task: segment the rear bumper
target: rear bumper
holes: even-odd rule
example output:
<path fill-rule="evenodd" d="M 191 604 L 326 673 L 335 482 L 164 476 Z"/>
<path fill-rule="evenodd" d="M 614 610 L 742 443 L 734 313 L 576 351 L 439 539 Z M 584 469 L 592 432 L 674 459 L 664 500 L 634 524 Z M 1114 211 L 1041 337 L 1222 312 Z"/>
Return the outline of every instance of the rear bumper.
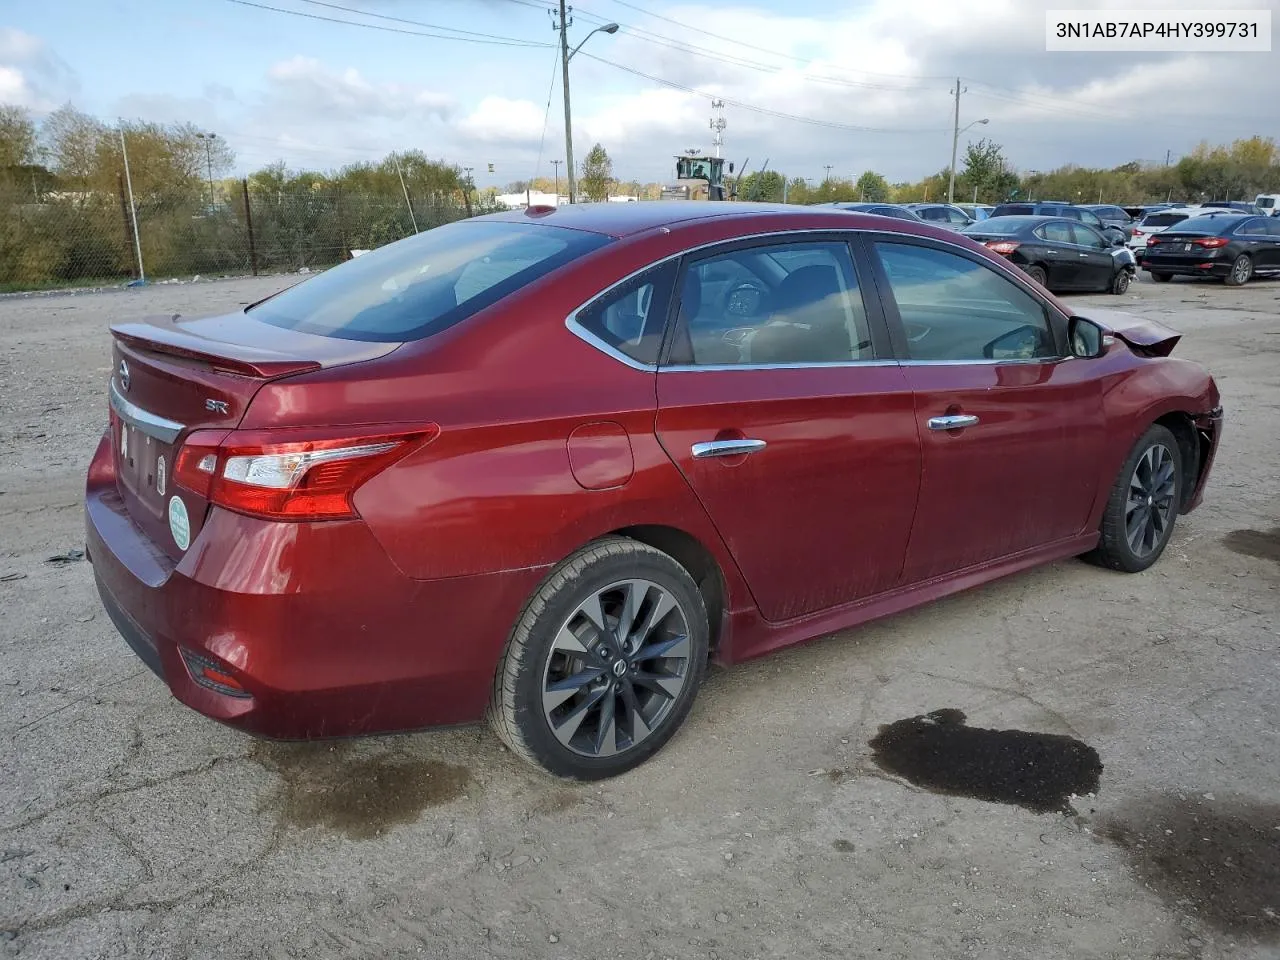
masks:
<path fill-rule="evenodd" d="M 408 579 L 395 567 L 361 521 L 291 524 L 264 522 L 214 508 L 191 547 L 177 564 L 158 550 L 130 518 L 111 478 L 104 476 L 101 446 L 86 489 L 86 548 L 105 609 L 130 649 L 163 680 L 178 700 L 209 717 L 262 736 L 287 740 L 354 735 L 476 721 L 483 717 L 499 655 L 522 606 L 546 571 L 534 569 L 429 581 Z M 194 657 L 236 680 L 244 692 L 236 696 L 211 686 L 192 661 Z"/>
<path fill-rule="evenodd" d="M 1156 255 L 1144 255 L 1142 265 L 1145 271 L 1172 275 L 1185 276 L 1225 277 L 1230 274 L 1231 263 L 1221 260 L 1189 260 L 1167 258 Z"/>

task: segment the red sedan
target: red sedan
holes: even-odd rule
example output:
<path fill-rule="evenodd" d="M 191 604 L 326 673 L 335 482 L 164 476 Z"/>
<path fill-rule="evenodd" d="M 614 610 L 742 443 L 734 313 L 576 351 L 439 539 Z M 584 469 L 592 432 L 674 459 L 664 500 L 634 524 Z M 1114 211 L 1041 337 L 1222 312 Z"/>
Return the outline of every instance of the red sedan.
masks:
<path fill-rule="evenodd" d="M 271 738 L 316 738 L 489 720 L 513 751 L 558 775 L 596 779 L 630 769 L 658 751 L 687 717 L 709 658 L 730 664 L 919 604 L 1039 564 L 1085 553 L 1107 568 L 1140 572 L 1160 557 L 1178 516 L 1199 504 L 1221 431 L 1218 389 L 1202 367 L 1170 356 L 1178 334 L 1125 314 L 1079 316 L 973 240 L 926 225 L 816 208 L 697 202 L 535 208 L 447 225 L 373 251 L 242 310 L 207 318 L 162 317 L 115 326 L 109 425 L 87 471 L 87 546 L 103 602 L 121 634 L 180 700 L 208 716 Z"/>

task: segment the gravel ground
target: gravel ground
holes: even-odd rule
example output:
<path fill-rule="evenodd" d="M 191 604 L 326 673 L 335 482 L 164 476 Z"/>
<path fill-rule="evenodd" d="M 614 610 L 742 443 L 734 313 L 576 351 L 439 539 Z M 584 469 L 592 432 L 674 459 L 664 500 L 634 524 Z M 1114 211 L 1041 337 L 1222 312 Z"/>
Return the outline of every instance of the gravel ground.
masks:
<path fill-rule="evenodd" d="M 165 957 L 733 958 L 885 957 L 1266 958 L 1280 950 L 1280 699 L 1276 648 L 1280 569 L 1280 285 L 1138 284 L 1128 296 L 1077 299 L 1155 317 L 1187 334 L 1177 353 L 1207 363 L 1221 384 L 1228 425 L 1204 507 L 1180 521 L 1171 547 L 1156 568 L 1137 577 L 1110 573 L 1073 561 L 1055 564 L 814 644 L 711 676 L 684 731 L 650 764 L 606 785 L 562 785 L 513 760 L 483 728 L 305 746 L 262 744 L 179 706 L 130 653 L 99 607 L 88 564 L 47 559 L 82 547 L 81 486 L 84 467 L 104 422 L 109 321 L 147 313 L 211 311 L 258 298 L 287 281 L 263 278 L 0 300 L 0 729 L 0 953 L 28 958 Z M 905 729 L 880 727 L 940 709 L 963 711 L 970 727 L 1069 736 L 1097 751 L 1103 765 L 1097 793 L 1050 813 L 914 785 L 873 762 L 871 740 L 882 746 Z M 1074 740 L 1031 740 L 1029 750 L 1053 750 Z"/>

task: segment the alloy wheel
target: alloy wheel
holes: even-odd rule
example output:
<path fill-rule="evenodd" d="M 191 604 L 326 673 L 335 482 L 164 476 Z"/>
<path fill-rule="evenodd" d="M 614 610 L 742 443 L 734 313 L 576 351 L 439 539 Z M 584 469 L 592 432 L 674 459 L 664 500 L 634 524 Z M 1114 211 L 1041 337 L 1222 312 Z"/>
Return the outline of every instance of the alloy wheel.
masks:
<path fill-rule="evenodd" d="M 1232 269 L 1232 277 L 1237 285 L 1242 285 L 1248 281 L 1252 274 L 1252 263 L 1248 256 L 1242 255 L 1236 259 Z"/>
<path fill-rule="evenodd" d="M 542 684 L 543 714 L 554 736 L 568 749 L 587 757 L 610 757 L 633 748 L 657 730 L 668 717 L 691 673 L 689 625 L 685 612 L 667 590 L 650 580 L 636 579 L 614 583 L 595 592 L 579 604 L 558 630 L 545 666 Z"/>
<path fill-rule="evenodd" d="M 1128 546 L 1136 557 L 1144 558 L 1152 554 L 1162 543 L 1172 519 L 1176 486 L 1173 454 L 1163 443 L 1156 443 L 1147 448 L 1137 462 L 1130 478 L 1125 517 L 1125 533 Z"/>

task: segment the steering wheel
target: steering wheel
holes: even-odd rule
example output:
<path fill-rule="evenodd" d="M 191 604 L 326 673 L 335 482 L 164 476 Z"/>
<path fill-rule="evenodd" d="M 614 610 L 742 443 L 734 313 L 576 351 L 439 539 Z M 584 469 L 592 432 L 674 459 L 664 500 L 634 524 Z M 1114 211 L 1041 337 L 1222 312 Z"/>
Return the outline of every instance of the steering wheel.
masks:
<path fill-rule="evenodd" d="M 731 286 L 723 296 L 722 309 L 726 317 L 741 320 L 747 320 L 758 316 L 768 294 L 768 290 L 761 284 L 749 281 L 741 281 Z"/>

